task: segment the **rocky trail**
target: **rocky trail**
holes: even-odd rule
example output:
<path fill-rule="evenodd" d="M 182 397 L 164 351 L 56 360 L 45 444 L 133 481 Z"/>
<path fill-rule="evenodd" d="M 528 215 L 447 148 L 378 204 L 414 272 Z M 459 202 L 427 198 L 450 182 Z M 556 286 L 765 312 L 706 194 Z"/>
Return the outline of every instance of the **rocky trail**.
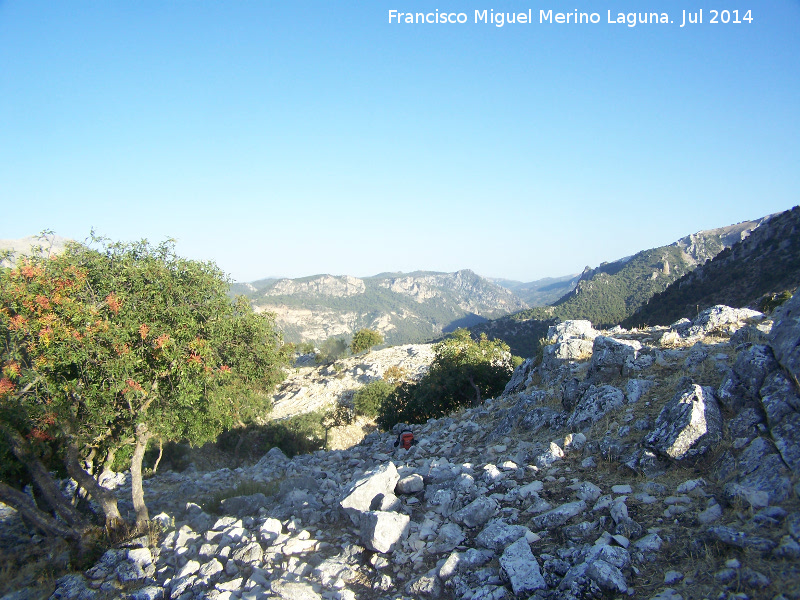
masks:
<path fill-rule="evenodd" d="M 552 328 L 540 361 L 528 360 L 516 370 L 501 398 L 413 428 L 418 444 L 407 450 L 393 448 L 397 432 L 373 433 L 351 448 L 288 458 L 274 448 L 256 464 L 242 468 L 161 473 L 145 481 L 145 496 L 161 532 L 106 552 L 91 569 L 59 578 L 52 599 L 126 598 L 132 600 L 181 599 L 385 600 L 442 598 L 463 600 L 640 598 L 653 600 L 770 598 L 800 599 L 800 398 L 797 377 L 800 372 L 800 294 L 769 319 L 751 310 L 716 307 L 667 328 L 595 331 L 587 321 L 567 321 Z M 241 483 L 263 486 L 264 492 L 224 499 L 217 515 L 203 511 L 203 498 Z M 126 473 L 104 483 L 118 491 L 125 510 L 130 490 Z M 21 590 L 3 599 L 34 597 Z"/>

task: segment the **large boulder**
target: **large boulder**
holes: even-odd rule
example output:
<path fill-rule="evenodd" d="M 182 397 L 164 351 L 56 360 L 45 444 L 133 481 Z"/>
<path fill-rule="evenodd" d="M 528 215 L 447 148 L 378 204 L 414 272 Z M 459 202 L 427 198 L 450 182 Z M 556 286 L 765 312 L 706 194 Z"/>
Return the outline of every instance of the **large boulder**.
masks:
<path fill-rule="evenodd" d="M 407 534 L 411 517 L 405 514 L 381 511 L 367 511 L 360 514 L 360 532 L 362 541 L 370 549 L 382 553 L 391 552 L 399 541 Z"/>
<path fill-rule="evenodd" d="M 793 297 L 784 304 L 776 313 L 774 317 L 776 322 L 772 329 L 770 342 L 775 356 L 778 361 L 788 372 L 792 373 L 797 377 L 800 372 L 800 293 L 795 293 Z"/>
<path fill-rule="evenodd" d="M 505 397 L 517 392 L 524 391 L 527 386 L 528 379 L 534 368 L 534 361 L 532 358 L 528 358 L 520 365 L 515 369 L 509 382 L 507 383 L 501 396 Z"/>
<path fill-rule="evenodd" d="M 654 430 L 647 435 L 644 441 L 645 445 L 661 455 L 680 461 L 694 458 L 702 454 L 722 440 L 722 419 L 712 388 L 691 384 L 678 392 L 664 407 L 658 416 Z"/>
<path fill-rule="evenodd" d="M 745 308 L 733 308 L 723 305 L 717 305 L 703 311 L 693 320 L 689 326 L 682 329 L 679 334 L 686 339 L 698 339 L 713 333 L 731 334 L 743 326 L 749 323 L 762 320 L 765 316 L 757 311 Z"/>
<path fill-rule="evenodd" d="M 793 382 L 783 372 L 776 372 L 767 377 L 761 389 L 761 403 L 766 414 L 771 436 L 785 463 L 795 472 L 800 471 L 800 397 Z"/>
<path fill-rule="evenodd" d="M 369 511 L 373 508 L 375 500 L 380 496 L 387 496 L 392 495 L 400 478 L 395 465 L 390 461 L 365 472 L 363 476 L 352 484 L 341 501 L 340 506 L 350 518 L 353 524 L 359 525 L 361 513 Z"/>
<path fill-rule="evenodd" d="M 739 353 L 732 369 L 723 380 L 718 391 L 719 403 L 733 413 L 738 413 L 749 402 L 758 400 L 760 390 L 768 374 L 778 369 L 778 364 L 770 347 L 765 345 L 752 345 Z"/>
<path fill-rule="evenodd" d="M 549 327 L 548 332 L 548 339 L 556 342 L 562 342 L 571 338 L 587 340 L 594 340 L 600 333 L 594 329 L 591 322 L 587 320 L 568 320 Z"/>
<path fill-rule="evenodd" d="M 499 560 L 502 571 L 509 581 L 515 596 L 527 595 L 536 590 L 548 588 L 541 573 L 539 565 L 524 537 L 522 537 L 513 543 L 507 546 Z"/>

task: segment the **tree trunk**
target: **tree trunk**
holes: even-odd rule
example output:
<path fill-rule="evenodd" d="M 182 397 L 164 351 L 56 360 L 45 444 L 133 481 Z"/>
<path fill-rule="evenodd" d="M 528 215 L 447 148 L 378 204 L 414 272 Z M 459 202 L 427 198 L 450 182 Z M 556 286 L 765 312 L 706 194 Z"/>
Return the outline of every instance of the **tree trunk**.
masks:
<path fill-rule="evenodd" d="M 469 375 L 469 382 L 475 391 L 476 395 L 476 398 L 473 402 L 472 406 L 475 407 L 479 406 L 481 403 L 481 396 L 479 387 L 475 383 L 472 375 Z"/>
<path fill-rule="evenodd" d="M 16 510 L 45 535 L 61 537 L 70 540 L 81 540 L 82 530 L 74 527 L 70 527 L 58 521 L 38 508 L 33 500 L 27 495 L 0 481 L 0 501 L 10 506 Z"/>
<path fill-rule="evenodd" d="M 38 508 L 32 498 L 22 492 L 0 481 L 0 501 L 12 507 L 25 517 L 27 521 L 33 525 L 47 536 L 56 536 L 71 540 L 79 540 L 82 534 L 82 530 L 64 524 Z"/>
<path fill-rule="evenodd" d="M 116 449 L 109 449 L 107 453 L 104 461 L 102 470 L 98 478 L 98 482 L 102 480 L 107 476 L 111 476 L 110 474 L 114 473 L 113 468 L 113 464 L 115 459 Z"/>
<path fill-rule="evenodd" d="M 153 467 L 153 473 L 154 475 L 157 471 L 158 467 L 163 456 L 163 438 L 159 437 L 159 453 Z"/>
<path fill-rule="evenodd" d="M 68 474 L 98 502 L 104 512 L 106 529 L 111 539 L 118 539 L 125 530 L 124 523 L 119 511 L 116 497 L 111 491 L 103 487 L 80 466 L 79 453 L 77 446 L 74 442 L 70 442 L 67 447 L 65 462 Z"/>
<path fill-rule="evenodd" d="M 245 440 L 245 434 L 241 433 L 238 440 L 234 450 L 234 455 L 233 459 L 234 465 L 239 465 L 239 453 L 242 446 Z"/>
<path fill-rule="evenodd" d="M 150 434 L 146 425 L 141 423 L 137 425 L 136 434 L 136 439 L 134 452 L 131 461 L 131 477 L 132 499 L 133 504 L 136 514 L 136 530 L 140 533 L 144 533 L 147 529 L 149 521 L 149 514 L 144 499 L 142 473 L 142 463 L 148 439 L 150 438 Z"/>
<path fill-rule="evenodd" d="M 34 454 L 26 440 L 15 430 L 7 426 L 2 426 L 2 430 L 15 457 L 24 464 L 44 499 L 53 511 L 70 526 L 77 529 L 85 528 L 85 520 L 62 493 L 54 479 L 38 457 Z"/>

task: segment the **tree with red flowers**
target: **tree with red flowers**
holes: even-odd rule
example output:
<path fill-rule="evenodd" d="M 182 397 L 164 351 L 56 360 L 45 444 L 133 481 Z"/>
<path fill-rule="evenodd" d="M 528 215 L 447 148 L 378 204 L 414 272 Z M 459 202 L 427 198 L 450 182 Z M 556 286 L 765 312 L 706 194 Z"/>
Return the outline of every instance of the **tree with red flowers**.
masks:
<path fill-rule="evenodd" d="M 214 439 L 223 430 L 248 421 L 265 410 L 267 393 L 282 377 L 282 366 L 286 361 L 272 316 L 254 314 L 246 300 L 231 302 L 228 296 L 229 282 L 214 264 L 178 258 L 170 241 L 153 247 L 145 241 L 131 244 L 113 243 L 93 238 L 94 247 L 72 243 L 59 255 L 34 254 L 20 260 L 17 267 L 0 271 L 0 500 L 22 511 L 45 532 L 79 539 L 90 521 L 61 495 L 45 463 L 57 457 L 63 460 L 66 470 L 102 507 L 108 530 L 125 528 L 113 496 L 93 478 L 97 466 L 125 445 L 134 447 L 131 461 L 132 491 L 137 530 L 144 530 L 149 519 L 142 488 L 142 460 L 149 439 L 203 441 Z M 18 488 L 32 481 L 39 501 L 35 504 Z"/>

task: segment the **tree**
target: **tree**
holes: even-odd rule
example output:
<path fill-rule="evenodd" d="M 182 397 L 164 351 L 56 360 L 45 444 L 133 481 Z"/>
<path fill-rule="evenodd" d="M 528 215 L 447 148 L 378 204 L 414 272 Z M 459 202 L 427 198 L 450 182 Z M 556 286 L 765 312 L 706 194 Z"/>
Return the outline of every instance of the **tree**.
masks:
<path fill-rule="evenodd" d="M 145 528 L 149 519 L 142 488 L 142 459 L 149 439 L 155 437 L 167 441 L 187 440 L 195 445 L 213 439 L 223 430 L 251 419 L 259 408 L 255 402 L 282 378 L 281 366 L 287 362 L 271 315 L 255 315 L 246 300 L 229 301 L 229 282 L 214 264 L 178 258 L 170 241 L 152 247 L 146 241 L 124 244 L 93 238 L 95 248 L 73 243 L 60 255 L 35 254 L 22 260 L 17 268 L 0 271 L 0 358 L 4 370 L 0 382 L 0 427 L 6 450 L 0 457 L 17 463 L 0 469 L 0 494 L 14 506 L 13 490 L 32 480 L 49 509 L 72 529 L 72 538 L 80 537 L 87 521 L 61 496 L 44 463 L 61 456 L 68 473 L 101 504 L 109 530 L 119 530 L 123 524 L 113 496 L 93 479 L 94 465 L 126 446 L 134 447 L 131 461 L 132 489 L 137 531 Z M 42 523 L 52 517 L 40 510 Z"/>
<path fill-rule="evenodd" d="M 513 373 L 513 358 L 506 344 L 498 340 L 489 340 L 484 333 L 477 341 L 472 339 L 468 330 L 459 328 L 448 338 L 434 346 L 435 357 L 427 374 L 418 383 L 401 383 L 381 405 L 377 421 L 383 429 L 389 429 L 396 423 L 419 423 L 446 415 L 460 407 L 479 405 L 484 399 L 501 393 Z"/>
<path fill-rule="evenodd" d="M 355 333 L 350 345 L 351 352 L 355 355 L 368 350 L 374 346 L 381 344 L 384 340 L 382 335 L 378 332 L 374 330 L 364 328 Z"/>
<path fill-rule="evenodd" d="M 339 404 L 334 408 L 329 409 L 320 415 L 320 423 L 325 432 L 324 443 L 324 448 L 328 449 L 328 434 L 331 429 L 348 425 L 352 423 L 354 419 L 354 413 L 349 407 Z"/>
<path fill-rule="evenodd" d="M 377 416 L 381 406 L 386 399 L 391 395 L 396 387 L 390 383 L 382 379 L 378 379 L 367 384 L 355 392 L 353 399 L 354 409 L 357 414 L 373 418 Z"/>
<path fill-rule="evenodd" d="M 344 339 L 336 338 L 328 338 L 320 345 L 320 349 L 316 356 L 316 362 L 321 364 L 326 363 L 332 363 L 346 355 L 348 350 L 348 344 Z"/>

